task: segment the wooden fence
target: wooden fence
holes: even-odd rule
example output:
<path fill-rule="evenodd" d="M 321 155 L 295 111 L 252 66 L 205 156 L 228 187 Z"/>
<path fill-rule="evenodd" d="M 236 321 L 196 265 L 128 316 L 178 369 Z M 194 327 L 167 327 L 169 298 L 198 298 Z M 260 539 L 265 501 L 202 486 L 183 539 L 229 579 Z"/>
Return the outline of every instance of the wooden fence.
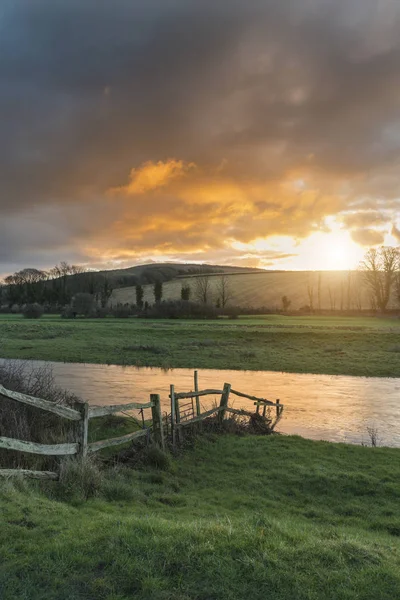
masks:
<path fill-rule="evenodd" d="M 262 415 L 265 419 L 268 407 L 273 407 L 276 412 L 275 422 L 272 423 L 271 430 L 275 427 L 281 416 L 284 407 L 278 398 L 275 402 L 266 399 L 257 397 L 232 389 L 231 384 L 225 383 L 222 389 L 212 389 L 198 390 L 198 372 L 194 371 L 194 390 L 187 392 L 176 392 L 174 384 L 170 386 L 171 413 L 171 426 L 172 442 L 173 446 L 182 441 L 182 428 L 197 423 L 214 415 L 218 415 L 218 421 L 222 423 L 227 413 L 243 416 L 253 417 L 254 413 L 243 409 L 236 409 L 229 405 L 229 400 L 231 395 L 247 399 L 252 401 L 256 407 L 256 413 L 260 414 L 262 407 Z M 189 419 L 182 419 L 181 407 L 180 400 L 196 399 L 196 416 Z M 219 404 L 204 412 L 201 412 L 200 401 L 201 397 L 211 395 L 216 396 L 220 396 Z"/>
<path fill-rule="evenodd" d="M 147 435 L 151 432 L 154 440 L 160 447 L 164 449 L 164 430 L 161 413 L 160 396 L 156 394 L 150 394 L 150 403 L 133 403 L 121 405 L 101 406 L 90 406 L 85 402 L 76 402 L 73 408 L 64 406 L 38 398 L 8 390 L 0 385 L 0 398 L 4 397 L 56 415 L 64 419 L 75 422 L 75 441 L 69 443 L 45 444 L 5 437 L 0 437 L 0 448 L 38 455 L 53 456 L 64 456 L 75 455 L 79 457 L 84 457 L 89 453 L 93 453 L 108 447 L 120 445 Z M 146 428 L 119 437 L 88 443 L 88 431 L 89 419 L 134 409 L 143 410 L 149 408 L 152 412 L 152 423 Z M 0 476 L 22 475 L 33 478 L 42 479 L 58 479 L 58 473 L 46 471 L 37 471 L 22 469 L 0 469 Z"/>
<path fill-rule="evenodd" d="M 171 413 L 164 421 L 162 417 L 160 395 L 150 393 L 150 401 L 146 403 L 133 403 L 105 406 L 89 406 L 87 402 L 76 402 L 73 408 L 9 390 L 0 385 L 0 398 L 5 397 L 26 405 L 48 412 L 75 423 L 74 431 L 75 440 L 69 443 L 45 444 L 5 437 L 0 437 L 0 448 L 46 456 L 65 456 L 74 455 L 81 458 L 106 448 L 121 445 L 151 434 L 154 441 L 161 449 L 165 449 L 165 429 L 168 435 L 168 420 L 171 425 L 172 446 L 182 441 L 184 428 L 215 415 L 221 424 L 227 414 L 253 417 L 254 413 L 243 409 L 236 409 L 228 405 L 231 395 L 251 400 L 256 407 L 255 412 L 265 417 L 268 407 L 274 407 L 276 414 L 275 426 L 284 408 L 278 399 L 274 402 L 234 390 L 229 383 L 225 383 L 222 389 L 212 389 L 198 390 L 198 372 L 194 371 L 194 391 L 176 393 L 174 384 L 170 386 Z M 142 411 L 146 409 L 151 409 L 152 416 L 151 423 L 146 426 L 143 417 L 143 429 L 117 437 L 88 443 L 89 419 L 138 409 Z M 0 469 L 0 476 L 22 475 L 39 479 L 58 479 L 58 474 L 54 472 L 22 469 Z M 209 395 L 220 396 L 219 403 L 211 409 L 201 412 L 200 398 Z M 182 404 L 185 399 L 191 401 Z"/>

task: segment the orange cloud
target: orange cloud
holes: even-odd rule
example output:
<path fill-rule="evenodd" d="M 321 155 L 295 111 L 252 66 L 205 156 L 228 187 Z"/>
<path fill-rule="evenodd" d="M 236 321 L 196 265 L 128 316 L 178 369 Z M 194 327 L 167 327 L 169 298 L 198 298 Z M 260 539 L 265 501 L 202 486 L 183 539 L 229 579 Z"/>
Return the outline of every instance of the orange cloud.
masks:
<path fill-rule="evenodd" d="M 125 185 L 111 189 L 110 193 L 128 195 L 143 194 L 150 191 L 168 186 L 172 182 L 182 177 L 191 169 L 196 166 L 192 163 L 188 163 L 181 160 L 170 159 L 166 162 L 160 161 L 156 163 L 151 161 L 146 162 L 138 168 L 133 168 L 130 173 L 130 181 Z"/>

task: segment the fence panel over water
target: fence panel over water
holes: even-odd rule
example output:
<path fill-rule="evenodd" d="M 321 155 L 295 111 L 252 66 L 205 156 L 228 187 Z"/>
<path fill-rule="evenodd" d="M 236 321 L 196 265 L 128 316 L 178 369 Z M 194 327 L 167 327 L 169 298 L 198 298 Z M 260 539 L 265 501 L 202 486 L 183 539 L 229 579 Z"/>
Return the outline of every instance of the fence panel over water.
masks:
<path fill-rule="evenodd" d="M 75 456 L 81 458 L 109 447 L 122 445 L 150 435 L 154 443 L 164 450 L 168 433 L 168 421 L 171 426 L 171 440 L 173 448 L 183 440 L 183 429 L 216 415 L 218 423 L 222 424 L 227 413 L 243 416 L 252 417 L 259 414 L 262 406 L 265 419 L 267 407 L 274 407 L 277 417 L 271 427 L 272 431 L 280 417 L 284 406 L 278 401 L 274 402 L 234 390 L 229 383 L 225 383 L 222 389 L 198 390 L 198 371 L 194 372 L 194 391 L 176 393 L 174 385 L 170 386 L 171 413 L 163 420 L 161 410 L 160 394 L 151 394 L 149 403 L 134 403 L 105 406 L 89 406 L 87 402 L 76 401 L 73 408 L 17 392 L 9 390 L 0 385 L 0 398 L 6 398 L 52 414 L 75 423 L 73 441 L 68 443 L 46 444 L 9 437 L 0 437 L 0 449 L 13 450 L 19 452 L 48 456 Z M 121 436 L 88 442 L 89 420 L 95 418 L 102 417 L 136 409 L 142 412 L 143 428 Z M 20 475 L 40 479 L 58 479 L 58 473 L 51 471 L 38 471 L 26 469 L 0 469 L 0 476 L 10 477 Z M 229 399 L 231 395 L 253 400 L 256 407 L 255 413 L 229 406 Z M 211 395 L 220 396 L 219 402 L 211 409 L 201 413 L 200 397 Z M 145 422 L 143 415 L 144 409 L 151 409 L 151 421 Z"/>

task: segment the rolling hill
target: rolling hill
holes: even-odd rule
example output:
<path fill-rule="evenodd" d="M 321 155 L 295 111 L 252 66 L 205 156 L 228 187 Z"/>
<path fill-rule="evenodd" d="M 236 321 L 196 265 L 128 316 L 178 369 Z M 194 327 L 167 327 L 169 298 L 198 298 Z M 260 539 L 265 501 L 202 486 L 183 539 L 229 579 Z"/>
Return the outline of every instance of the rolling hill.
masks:
<path fill-rule="evenodd" d="M 242 307 L 248 307 L 276 309 L 282 307 L 282 297 L 286 296 L 291 302 L 290 309 L 296 310 L 312 303 L 315 308 L 352 310 L 361 308 L 366 309 L 371 308 L 370 295 L 364 285 L 362 273 L 355 271 L 324 271 L 320 272 L 298 271 L 266 271 L 256 270 L 244 272 L 240 270 L 226 273 L 226 278 L 229 290 L 230 299 L 229 304 Z M 191 289 L 191 299 L 196 299 L 196 280 L 203 275 L 194 274 L 189 276 L 180 276 L 164 283 L 163 288 L 163 300 L 179 299 L 182 286 L 189 285 Z M 135 303 L 135 286 L 114 289 L 110 299 L 110 304 L 125 303 Z M 221 274 L 209 274 L 212 302 L 216 304 L 219 294 L 218 288 L 221 281 Z M 144 285 L 144 300 L 151 304 L 154 302 L 153 285 Z M 391 306 L 395 307 L 394 297 L 391 302 Z"/>

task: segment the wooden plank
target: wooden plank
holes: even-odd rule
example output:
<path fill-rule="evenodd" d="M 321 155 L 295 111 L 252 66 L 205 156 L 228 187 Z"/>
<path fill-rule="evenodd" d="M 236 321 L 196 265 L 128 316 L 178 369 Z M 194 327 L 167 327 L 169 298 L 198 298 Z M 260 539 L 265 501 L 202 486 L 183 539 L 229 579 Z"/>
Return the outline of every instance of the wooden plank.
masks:
<path fill-rule="evenodd" d="M 89 452 L 96 452 L 105 448 L 114 446 L 121 445 L 130 441 L 147 435 L 148 429 L 144 430 L 141 430 L 118 437 L 99 441 L 88 444 L 88 448 Z"/>
<path fill-rule="evenodd" d="M 221 411 L 222 410 L 220 406 L 217 407 L 205 412 L 198 416 L 190 420 L 181 422 L 179 426 L 184 427 L 193 423 L 201 421 L 208 417 L 212 416 L 212 415 Z"/>
<path fill-rule="evenodd" d="M 264 401 L 264 400 L 262 401 L 254 402 L 254 405 L 259 407 L 262 406 L 266 406 L 264 405 L 271 406 L 276 406 L 276 403 L 269 401 Z M 282 407 L 285 405 L 281 404 L 279 405 Z"/>
<path fill-rule="evenodd" d="M 10 478 L 11 477 L 20 476 L 29 478 L 45 480 L 49 479 L 56 480 L 59 478 L 58 474 L 54 472 L 44 471 L 36 471 L 21 469 L 0 469 L 0 477 Z"/>
<path fill-rule="evenodd" d="M 265 403 L 269 405 L 274 405 L 275 407 L 275 403 L 270 401 L 269 400 L 260 398 L 247 394 L 231 389 L 231 394 L 233 394 L 237 396 L 249 399 L 263 404 Z"/>
<path fill-rule="evenodd" d="M 14 438 L 0 437 L 0 448 L 42 455 L 59 456 L 76 454 L 78 450 L 78 444 L 76 443 L 61 444 L 49 445 L 15 439 Z"/>
<path fill-rule="evenodd" d="M 114 405 L 104 406 L 89 406 L 89 419 L 108 415 L 118 412 L 125 412 L 131 410 L 138 410 L 145 409 L 153 407 L 153 402 L 147 403 L 134 403 Z"/>
<path fill-rule="evenodd" d="M 37 408 L 57 415 L 64 418 L 74 421 L 79 421 L 81 417 L 80 413 L 74 409 L 45 400 L 24 394 L 8 390 L 1 385 L 0 386 L 0 395 L 8 398 Z"/>
<path fill-rule="evenodd" d="M 223 390 L 210 389 L 206 389 L 206 390 L 196 392 L 196 391 L 189 392 L 185 393 L 175 393 L 175 398 L 178 399 L 182 399 L 195 397 L 197 398 L 201 396 L 214 394 L 215 395 L 221 395 L 223 392 Z"/>
<path fill-rule="evenodd" d="M 229 407 L 225 410 L 228 412 L 234 414 L 247 416 L 251 417 L 254 413 L 249 412 L 244 410 L 245 409 L 234 409 Z"/>

